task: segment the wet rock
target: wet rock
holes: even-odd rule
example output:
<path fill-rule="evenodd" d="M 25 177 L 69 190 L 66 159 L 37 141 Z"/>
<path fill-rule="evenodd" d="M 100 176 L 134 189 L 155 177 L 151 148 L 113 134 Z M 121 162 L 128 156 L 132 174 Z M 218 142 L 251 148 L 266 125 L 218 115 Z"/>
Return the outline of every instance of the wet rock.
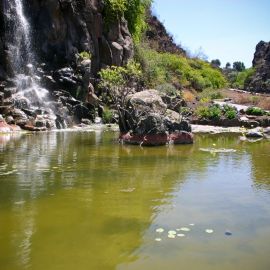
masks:
<path fill-rule="evenodd" d="M 13 98 L 13 100 L 15 107 L 22 110 L 23 109 L 29 109 L 30 107 L 31 102 L 30 102 L 28 98 L 21 96 L 17 96 Z"/>
<path fill-rule="evenodd" d="M 7 115 L 9 114 L 11 110 L 12 110 L 10 106 L 0 106 L 0 114 Z"/>
<path fill-rule="evenodd" d="M 28 119 L 27 115 L 21 110 L 16 108 L 12 111 L 12 116 L 13 116 L 15 120 L 24 119 L 28 120 L 26 119 Z"/>
<path fill-rule="evenodd" d="M 264 133 L 270 135 L 270 127 L 264 129 Z"/>
<path fill-rule="evenodd" d="M 11 96 L 17 92 L 17 88 L 13 87 L 9 88 L 5 87 L 3 91 L 5 100 L 7 98 L 13 97 Z"/>
<path fill-rule="evenodd" d="M 253 120 L 249 120 L 247 121 L 240 121 L 240 125 L 245 127 L 248 128 L 255 128 L 261 125 L 260 124 L 258 121 Z"/>
<path fill-rule="evenodd" d="M 176 144 L 192 144 L 193 142 L 193 136 L 191 132 L 183 131 L 177 131 L 170 134 L 169 135 L 169 139 L 168 137 L 169 143 Z"/>
<path fill-rule="evenodd" d="M 87 107 L 81 104 L 79 104 L 74 107 L 73 115 L 74 113 L 74 118 L 75 122 L 80 123 L 82 119 L 90 119 L 94 120 L 93 116 L 90 111 Z"/>
<path fill-rule="evenodd" d="M 46 120 L 36 120 L 34 124 L 34 126 L 39 128 L 44 127 L 46 127 Z"/>
<path fill-rule="evenodd" d="M 0 92 L 0 106 L 2 106 L 4 102 L 4 93 L 2 92 Z"/>
<path fill-rule="evenodd" d="M 86 125 L 91 125 L 92 123 L 92 121 L 88 119 L 81 119 L 81 123 L 85 124 Z"/>
<path fill-rule="evenodd" d="M 43 75 L 42 78 L 41 82 L 43 86 L 50 90 L 55 89 L 58 87 L 57 83 L 53 78 L 51 75 Z"/>
<path fill-rule="evenodd" d="M 0 122 L 0 133 L 8 133 L 16 131 L 18 131 L 21 129 L 18 126 L 12 125 L 7 124 L 1 117 Z"/>
<path fill-rule="evenodd" d="M 24 125 L 23 128 L 25 130 L 36 132 L 45 131 L 47 130 L 46 127 L 36 127 L 32 125 Z"/>
<path fill-rule="evenodd" d="M 252 131 L 248 131 L 246 134 L 246 137 L 249 138 L 262 138 L 264 136 L 262 132 L 255 130 L 250 130 Z"/>
<path fill-rule="evenodd" d="M 15 123 L 15 121 L 13 117 L 11 116 L 7 116 L 6 119 L 7 124 L 12 125 L 16 124 Z"/>
<path fill-rule="evenodd" d="M 120 142 L 124 142 L 130 144 L 145 146 L 154 146 L 165 145 L 167 142 L 168 144 L 168 138 L 167 134 L 148 134 L 144 135 L 132 134 L 129 132 L 127 133 L 121 134 L 119 138 Z"/>

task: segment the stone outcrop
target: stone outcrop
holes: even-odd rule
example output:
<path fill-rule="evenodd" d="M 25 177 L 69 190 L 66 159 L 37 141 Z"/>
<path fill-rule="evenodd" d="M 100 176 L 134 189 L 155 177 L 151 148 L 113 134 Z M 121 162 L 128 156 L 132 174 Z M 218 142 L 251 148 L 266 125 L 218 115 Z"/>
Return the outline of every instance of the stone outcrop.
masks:
<path fill-rule="evenodd" d="M 103 1 L 93 0 L 62 0 L 58 1 L 52 0 L 43 1 L 39 0 L 29 0 L 27 11 L 32 18 L 32 23 L 35 27 L 36 39 L 37 48 L 41 48 L 41 57 L 48 62 L 57 64 L 63 62 L 77 64 L 78 53 L 85 51 L 89 52 L 92 56 L 91 69 L 95 74 L 103 65 L 122 65 L 133 55 L 133 46 L 131 36 L 128 30 L 127 24 L 124 18 L 119 19 L 107 26 L 104 21 L 103 10 L 104 6 Z"/>
<path fill-rule="evenodd" d="M 191 127 L 187 121 L 183 119 L 181 115 L 169 109 L 167 105 L 163 102 L 162 97 L 157 90 L 145 90 L 131 95 L 130 96 L 127 102 L 125 110 L 126 112 L 124 121 L 125 123 L 126 130 L 120 127 L 122 132 L 120 139 L 127 143 L 146 145 L 163 145 L 167 143 L 185 144 L 194 142 L 191 132 Z"/>
<path fill-rule="evenodd" d="M 151 11 L 148 11 L 147 18 L 148 30 L 147 28 L 146 35 L 147 39 L 151 48 L 156 50 L 160 52 L 167 52 L 171 53 L 176 54 L 186 55 L 186 51 L 179 45 L 174 42 L 173 38 L 167 31 L 165 27 L 160 21 L 157 17 L 152 14 Z"/>
<path fill-rule="evenodd" d="M 270 42 L 267 42 L 261 41 L 257 44 L 256 49 L 256 51 L 254 55 L 253 63 L 253 67 L 255 70 L 255 74 L 245 83 L 245 87 L 248 91 L 257 92 L 265 92 L 270 93 Z"/>

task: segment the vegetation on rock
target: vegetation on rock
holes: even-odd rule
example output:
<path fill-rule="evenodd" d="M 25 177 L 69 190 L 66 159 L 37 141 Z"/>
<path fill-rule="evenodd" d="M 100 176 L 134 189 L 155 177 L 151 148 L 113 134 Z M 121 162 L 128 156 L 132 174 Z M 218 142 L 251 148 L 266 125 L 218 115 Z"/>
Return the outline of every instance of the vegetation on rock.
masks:
<path fill-rule="evenodd" d="M 128 23 L 128 28 L 134 39 L 137 43 L 139 41 L 142 33 L 146 29 L 147 25 L 145 21 L 146 11 L 150 6 L 153 0 L 105 0 L 104 2 L 105 6 L 104 7 L 105 23 L 108 25 L 117 19 L 119 19 L 124 16 Z"/>
<path fill-rule="evenodd" d="M 145 46 L 137 46 L 135 58 L 142 66 L 144 76 L 145 84 L 150 87 L 155 87 L 158 85 L 166 83 L 171 83 L 179 87 L 193 88 L 200 91 L 207 88 L 211 88 L 216 89 L 224 87 L 226 84 L 226 80 L 220 71 L 214 68 L 212 68 L 210 64 L 200 59 L 192 59 L 184 56 L 168 53 L 160 53 Z"/>

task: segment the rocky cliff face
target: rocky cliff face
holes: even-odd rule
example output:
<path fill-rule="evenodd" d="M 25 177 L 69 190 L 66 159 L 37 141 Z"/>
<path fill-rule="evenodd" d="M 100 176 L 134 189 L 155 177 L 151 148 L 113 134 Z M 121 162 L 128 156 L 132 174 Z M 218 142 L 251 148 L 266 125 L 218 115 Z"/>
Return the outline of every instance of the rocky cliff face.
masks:
<path fill-rule="evenodd" d="M 147 24 L 149 28 L 146 32 L 146 36 L 149 42 L 150 47 L 158 51 L 159 52 L 167 52 L 177 54 L 186 55 L 186 54 L 185 50 L 181 48 L 181 46 L 176 44 L 173 39 L 173 38 L 167 31 L 165 27 L 160 21 L 157 17 L 152 14 L 151 11 L 148 11 L 147 18 Z"/>
<path fill-rule="evenodd" d="M 133 55 L 133 45 L 131 36 L 128 30 L 127 24 L 124 18 L 117 20 L 107 27 L 104 21 L 103 11 L 104 5 L 102 0 L 45 0 L 47 1 L 38 0 L 24 1 L 24 10 L 28 17 L 33 29 L 33 42 L 41 62 L 45 62 L 52 66 L 56 69 L 63 66 L 70 65 L 75 68 L 78 62 L 78 53 L 85 51 L 90 52 L 91 56 L 91 69 L 94 74 L 104 65 L 122 65 Z M 7 0 L 1 1 L 0 12 L 1 29 L 0 30 L 1 39 L 0 44 L 0 63 L 3 69 L 7 70 L 6 64 L 3 60 L 5 42 L 5 38 L 3 18 L 5 16 L 3 4 Z"/>
<path fill-rule="evenodd" d="M 254 69 L 255 67 L 255 73 L 250 80 L 246 84 L 245 88 L 250 91 L 255 92 L 266 92 L 270 93 L 270 42 L 267 42 L 261 41 L 257 44 L 256 49 L 256 51 L 254 55 L 253 64 Z"/>
<path fill-rule="evenodd" d="M 88 102 L 96 98 L 93 87 L 89 82 L 94 82 L 98 72 L 103 67 L 109 65 L 123 66 L 133 55 L 133 42 L 125 18 L 116 18 L 109 24 L 105 22 L 103 0 L 1 0 L 0 5 L 0 112 L 8 123 L 17 124 L 24 128 L 32 129 L 71 125 L 75 122 L 77 123 L 94 121 L 97 102 Z M 56 118 L 55 123 L 47 123 L 48 109 L 52 110 Z M 40 97 L 41 90 L 48 96 L 49 92 L 48 103 Z M 39 96 L 39 103 L 32 104 L 33 95 Z M 12 61 L 13 52 L 19 53 L 18 61 Z M 17 62 L 25 66 L 15 71 Z M 92 99 L 88 97 L 90 88 Z M 21 29 L 28 33 L 20 33 Z M 19 37 L 14 37 L 17 31 Z M 30 42 L 32 46 L 25 46 Z M 28 52 L 33 49 L 34 53 Z"/>

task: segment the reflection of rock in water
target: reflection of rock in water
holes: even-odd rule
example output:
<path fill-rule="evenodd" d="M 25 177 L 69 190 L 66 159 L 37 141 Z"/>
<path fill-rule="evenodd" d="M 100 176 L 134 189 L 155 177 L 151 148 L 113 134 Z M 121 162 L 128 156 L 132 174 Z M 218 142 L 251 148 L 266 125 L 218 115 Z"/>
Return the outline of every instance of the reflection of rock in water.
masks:
<path fill-rule="evenodd" d="M 269 168 L 270 160 L 269 154 L 270 152 L 270 145 L 268 140 L 262 140 L 262 141 L 252 144 L 248 145 L 251 149 L 250 153 L 250 157 L 252 164 L 252 169 L 253 179 L 254 183 L 257 188 L 268 189 L 270 189 L 270 166 Z M 253 147 L 260 150 L 255 151 L 251 151 Z"/>

